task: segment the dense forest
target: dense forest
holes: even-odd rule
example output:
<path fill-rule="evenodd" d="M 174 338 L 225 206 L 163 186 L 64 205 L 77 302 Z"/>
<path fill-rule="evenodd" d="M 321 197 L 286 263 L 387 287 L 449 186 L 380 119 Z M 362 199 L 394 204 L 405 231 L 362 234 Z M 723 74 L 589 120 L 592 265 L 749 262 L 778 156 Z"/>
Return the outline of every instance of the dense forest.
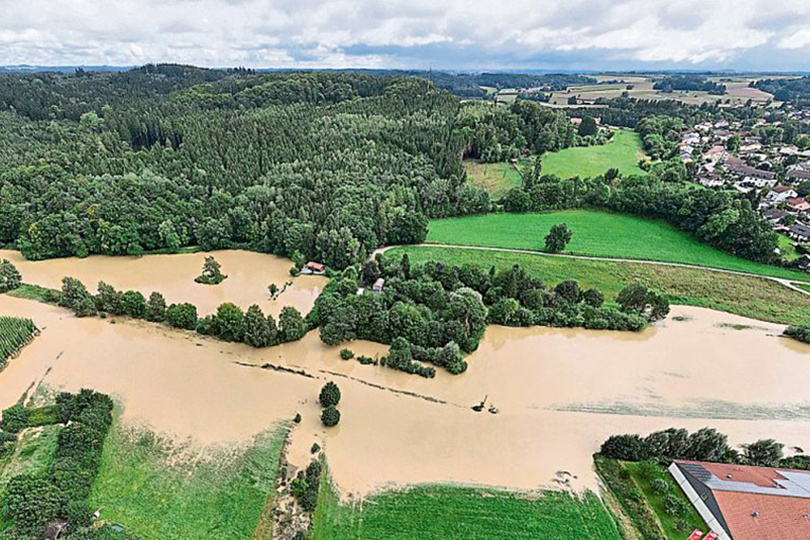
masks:
<path fill-rule="evenodd" d="M 128 72 L 8 75 L 0 76 L 0 245 L 16 246 L 29 260 L 94 254 L 135 255 L 148 251 L 173 251 L 192 244 L 206 249 L 239 247 L 292 257 L 295 261 L 314 259 L 338 269 L 360 263 L 378 246 L 423 242 L 431 218 L 489 212 L 494 206 L 487 193 L 465 182 L 463 158 L 492 162 L 604 142 L 606 135 L 591 122 L 592 134 L 576 128 L 568 116 L 599 116 L 603 124 L 635 128 L 642 137 L 647 154 L 661 162 L 650 166 L 647 178 L 619 178 L 612 174 L 594 179 L 558 180 L 542 175 L 539 166 L 528 172 L 522 186 L 508 193 L 499 205 L 511 212 L 594 206 L 664 219 L 704 241 L 742 257 L 772 263 L 775 240 L 744 200 L 726 193 L 705 192 L 685 183 L 686 169 L 672 162 L 682 130 L 706 119 L 735 118 L 753 126 L 762 115 L 785 115 L 781 110 L 767 112 L 748 107 L 721 109 L 717 103 L 691 106 L 674 101 L 648 101 L 629 98 L 602 100 L 606 108 L 557 110 L 521 98 L 506 106 L 484 101 L 465 102 L 437 86 L 442 78 L 499 86 L 534 85 L 551 89 L 582 81 L 577 76 L 490 74 L 471 75 L 427 73 L 435 83 L 408 72 L 255 72 L 248 70 L 212 70 L 176 65 L 149 65 Z M 785 117 L 780 126 L 760 136 L 790 142 L 804 135 Z"/>
<path fill-rule="evenodd" d="M 755 81 L 749 84 L 751 86 L 774 95 L 774 99 L 780 101 L 792 102 L 800 106 L 807 106 L 810 102 L 810 77 L 803 77 L 799 78 L 777 79 L 767 79 Z"/>

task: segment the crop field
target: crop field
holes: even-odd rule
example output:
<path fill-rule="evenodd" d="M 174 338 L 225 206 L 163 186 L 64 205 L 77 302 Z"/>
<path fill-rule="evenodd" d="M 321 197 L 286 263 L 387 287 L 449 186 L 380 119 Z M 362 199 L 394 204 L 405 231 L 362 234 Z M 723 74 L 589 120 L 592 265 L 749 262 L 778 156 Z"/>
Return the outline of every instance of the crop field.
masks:
<path fill-rule="evenodd" d="M 102 519 L 121 524 L 142 540 L 177 540 L 193 538 L 240 539 L 253 538 L 268 498 L 274 496 L 280 453 L 289 426 L 282 425 L 257 437 L 251 446 L 244 448 L 212 450 L 201 455 L 188 448 L 176 448 L 171 441 L 162 440 L 149 431 L 127 429 L 116 420 L 105 443 L 99 475 L 92 489 L 91 506 L 102 509 Z"/>
<path fill-rule="evenodd" d="M 32 320 L 23 318 L 9 317 L 0 317 L 0 369 L 4 368 L 10 358 L 16 354 L 26 345 L 32 341 L 37 331 L 36 327 Z"/>
<path fill-rule="evenodd" d="M 611 141 L 606 144 L 586 147 L 577 147 L 567 148 L 557 152 L 545 154 L 542 158 L 542 174 L 549 174 L 558 176 L 562 178 L 583 177 L 595 177 L 613 168 L 618 169 L 622 175 L 646 175 L 644 171 L 638 167 L 638 161 L 644 158 L 641 139 L 637 133 L 627 130 L 618 130 Z"/>
<path fill-rule="evenodd" d="M 570 540 L 586 538 L 590 540 L 618 540 L 622 538 L 613 517 L 598 498 L 590 492 L 580 498 L 563 492 L 546 492 L 540 495 L 525 496 L 496 490 L 449 486 L 421 486 L 402 491 L 392 491 L 383 493 L 357 504 L 341 504 L 326 482 L 322 487 L 313 525 L 313 540 L 411 540 L 417 538 L 424 540 L 488 540 L 494 538 L 508 538 L 512 540 L 547 538 Z"/>
<path fill-rule="evenodd" d="M 566 223 L 574 234 L 564 253 L 589 256 L 648 260 L 689 264 L 810 282 L 810 274 L 757 263 L 736 257 L 703 244 L 666 223 L 627 215 L 588 210 L 573 210 L 556 212 L 527 214 L 510 214 L 506 213 L 435 220 L 430 223 L 427 243 L 493 247 L 542 251 L 544 247 L 544 238 L 554 224 Z"/>
<path fill-rule="evenodd" d="M 469 183 L 486 191 L 495 198 L 499 197 L 505 192 L 514 187 L 520 187 L 522 180 L 519 172 L 509 163 L 502 162 L 494 163 L 483 163 L 471 160 L 466 160 L 464 165 L 467 177 Z"/>
<path fill-rule="evenodd" d="M 438 260 L 453 264 L 469 264 L 488 270 L 493 265 L 500 270 L 519 263 L 529 272 L 552 286 L 567 279 L 577 280 L 582 286 L 599 288 L 611 302 L 624 286 L 636 282 L 663 291 L 672 303 L 716 309 L 751 318 L 783 324 L 810 324 L 810 297 L 764 278 L 713 272 L 706 270 L 637 263 L 575 259 L 528 254 L 503 252 L 490 252 L 461 248 L 424 247 L 397 248 L 386 253 L 386 256 L 398 257 L 407 252 L 412 264 L 433 260 Z"/>

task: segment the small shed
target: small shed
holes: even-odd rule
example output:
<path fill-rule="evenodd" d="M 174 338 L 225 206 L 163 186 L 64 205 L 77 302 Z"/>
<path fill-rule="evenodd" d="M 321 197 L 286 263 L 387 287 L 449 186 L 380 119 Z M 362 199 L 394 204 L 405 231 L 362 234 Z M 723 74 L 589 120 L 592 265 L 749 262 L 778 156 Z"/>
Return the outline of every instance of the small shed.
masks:
<path fill-rule="evenodd" d="M 307 262 L 302 270 L 302 273 L 307 274 L 323 274 L 325 271 L 325 265 L 317 262 L 311 261 Z"/>
<path fill-rule="evenodd" d="M 378 278 L 373 285 L 372 290 L 375 292 L 380 292 L 382 291 L 384 287 L 385 281 L 383 278 Z"/>

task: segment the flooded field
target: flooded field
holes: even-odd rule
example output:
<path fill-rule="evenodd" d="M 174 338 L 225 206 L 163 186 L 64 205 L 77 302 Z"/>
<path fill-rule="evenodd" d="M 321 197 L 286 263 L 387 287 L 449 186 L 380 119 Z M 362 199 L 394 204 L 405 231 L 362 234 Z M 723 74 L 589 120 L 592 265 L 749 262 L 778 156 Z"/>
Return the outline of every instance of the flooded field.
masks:
<path fill-rule="evenodd" d="M 221 342 L 143 322 L 123 320 L 78 319 L 63 309 L 0 295 L 0 313 L 31 317 L 44 331 L 0 376 L 0 406 L 7 407 L 38 382 L 71 390 L 88 387 L 117 396 L 124 408 L 123 420 L 200 446 L 239 444 L 281 420 L 301 412 L 304 421 L 294 429 L 289 458 L 296 465 L 306 465 L 313 441 L 324 447 L 336 482 L 343 494 L 363 495 L 385 486 L 424 482 L 454 482 L 528 489 L 565 485 L 596 489 L 591 456 L 609 434 L 648 431 L 675 426 L 694 430 L 708 425 L 729 434 L 734 445 L 772 436 L 789 446 L 810 449 L 810 347 L 777 336 L 783 327 L 698 308 L 675 307 L 669 320 L 640 334 L 559 329 L 490 327 L 478 351 L 469 357 L 470 370 L 457 377 L 441 371 L 431 380 L 338 358 L 338 348 L 324 347 L 315 331 L 299 342 L 261 350 Z M 320 426 L 317 393 L 326 380 L 336 380 L 342 391 L 340 425 L 328 431 Z M 266 300 L 267 270 L 259 264 L 256 276 L 245 273 L 237 282 L 256 289 L 230 293 L 250 304 L 253 293 Z M 385 354 L 385 346 L 357 341 L 348 346 L 358 354 Z M 172 290 L 156 270 L 146 287 L 161 290 L 174 301 Z M 116 282 L 116 276 L 98 276 L 120 287 L 137 287 L 137 271 L 125 273 L 129 282 Z M 499 409 L 499 414 L 477 413 L 470 408 L 485 398 Z M 238 273 L 225 251 L 218 256 L 231 282 Z M 260 368 L 266 363 L 293 369 L 296 373 Z M 46 283 L 21 265 L 28 282 Z M 200 260 L 185 263 L 192 279 Z M 67 274 L 80 276 L 85 260 Z M 181 264 L 168 261 L 166 267 L 175 268 Z"/>
<path fill-rule="evenodd" d="M 235 250 L 169 255 L 149 255 L 141 257 L 121 257 L 91 256 L 83 259 L 69 258 L 40 261 L 27 261 L 16 251 L 0 250 L 0 258 L 10 259 L 22 274 L 25 282 L 55 289 L 61 288 L 61 278 L 68 276 L 80 279 L 93 294 L 101 279 L 121 290 L 137 290 L 148 296 L 151 291 L 161 292 L 169 303 L 189 302 L 196 305 L 200 314 L 213 313 L 222 302 L 232 302 L 245 309 L 255 302 L 264 310 L 277 316 L 283 306 L 291 305 L 305 314 L 310 310 L 327 279 L 320 276 L 302 276 L 293 280 L 289 273 L 292 264 L 290 260 L 266 254 Z M 222 272 L 229 277 L 219 285 L 206 285 L 195 283 L 193 279 L 200 275 L 206 255 L 213 255 L 222 266 Z M 272 282 L 280 289 L 291 280 L 291 285 L 274 302 L 267 291 Z"/>

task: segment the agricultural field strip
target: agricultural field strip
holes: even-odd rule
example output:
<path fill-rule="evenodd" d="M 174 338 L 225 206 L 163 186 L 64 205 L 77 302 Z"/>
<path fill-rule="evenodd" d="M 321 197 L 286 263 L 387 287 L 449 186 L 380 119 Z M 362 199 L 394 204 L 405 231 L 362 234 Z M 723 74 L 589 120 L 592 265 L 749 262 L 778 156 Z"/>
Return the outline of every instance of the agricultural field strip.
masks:
<path fill-rule="evenodd" d="M 555 254 L 539 251 L 519 249 L 437 243 L 424 243 L 404 246 L 388 246 L 375 250 L 370 257 L 372 261 L 377 254 L 382 254 L 392 249 L 406 247 L 427 247 L 457 249 L 466 249 L 484 251 L 515 253 L 548 257 L 553 257 L 583 260 L 603 261 L 625 263 L 635 263 L 684 268 L 745 276 L 770 280 L 809 297 L 810 291 L 794 284 L 793 280 L 746 272 L 730 270 L 691 264 L 640 259 L 620 258 L 564 254 Z"/>

